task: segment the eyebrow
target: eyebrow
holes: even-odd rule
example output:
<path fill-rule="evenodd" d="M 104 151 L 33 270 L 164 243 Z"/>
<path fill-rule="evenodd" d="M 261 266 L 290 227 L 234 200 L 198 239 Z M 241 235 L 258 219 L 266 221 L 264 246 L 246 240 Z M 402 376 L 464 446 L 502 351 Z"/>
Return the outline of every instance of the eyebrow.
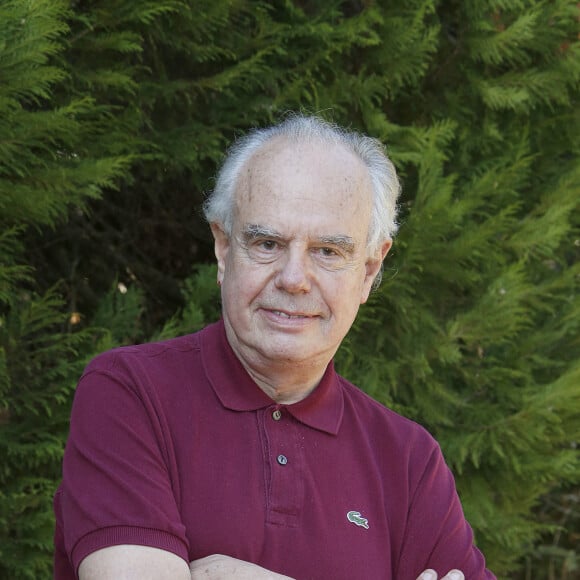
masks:
<path fill-rule="evenodd" d="M 282 239 L 283 237 L 281 233 L 271 228 L 257 224 L 248 224 L 243 229 L 242 233 L 244 240 L 249 241 L 264 237 L 269 238 L 278 239 Z"/>
<path fill-rule="evenodd" d="M 345 252 L 350 254 L 354 253 L 355 247 L 355 243 L 353 239 L 349 236 L 345 235 L 330 235 L 326 236 L 322 236 L 317 240 L 322 244 L 334 246 L 341 248 Z"/>

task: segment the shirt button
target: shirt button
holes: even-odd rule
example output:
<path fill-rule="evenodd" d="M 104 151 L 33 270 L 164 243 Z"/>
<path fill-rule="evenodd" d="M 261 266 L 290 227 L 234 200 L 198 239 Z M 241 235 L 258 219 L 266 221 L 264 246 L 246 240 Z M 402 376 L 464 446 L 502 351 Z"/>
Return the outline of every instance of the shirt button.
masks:
<path fill-rule="evenodd" d="M 280 410 L 278 409 L 272 413 L 272 417 L 275 421 L 279 421 L 281 418 L 282 414 Z"/>
<path fill-rule="evenodd" d="M 286 465 L 288 462 L 288 460 L 286 456 L 281 454 L 277 456 L 277 462 L 281 465 Z"/>

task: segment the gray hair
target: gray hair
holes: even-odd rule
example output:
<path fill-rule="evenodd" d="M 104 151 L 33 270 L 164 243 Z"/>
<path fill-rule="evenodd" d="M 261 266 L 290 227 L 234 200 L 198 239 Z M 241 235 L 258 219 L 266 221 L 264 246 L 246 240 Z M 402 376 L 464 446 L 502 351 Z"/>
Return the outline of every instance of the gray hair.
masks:
<path fill-rule="evenodd" d="M 315 116 L 292 115 L 277 125 L 262 129 L 255 129 L 233 144 L 217 176 L 215 188 L 205 202 L 203 208 L 208 223 L 218 223 L 227 235 L 232 235 L 235 193 L 242 170 L 256 152 L 273 139 L 283 137 L 293 142 L 310 143 L 317 141 L 332 145 L 342 145 L 358 157 L 368 169 L 373 191 L 373 207 L 367 242 L 367 251 L 373 253 L 394 236 L 398 227 L 396 222 L 397 200 L 400 193 L 400 187 L 394 166 L 387 156 L 381 142 L 377 139 L 344 129 Z"/>

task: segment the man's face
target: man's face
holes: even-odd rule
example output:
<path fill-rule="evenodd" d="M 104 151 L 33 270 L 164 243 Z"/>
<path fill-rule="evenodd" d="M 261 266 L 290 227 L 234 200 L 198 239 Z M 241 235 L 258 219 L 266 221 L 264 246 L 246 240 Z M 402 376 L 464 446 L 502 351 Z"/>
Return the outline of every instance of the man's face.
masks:
<path fill-rule="evenodd" d="M 290 143 L 284 139 L 277 139 L 263 147 L 244 168 L 237 190 L 232 234 L 229 238 L 217 225 L 213 225 L 218 263 L 218 278 L 222 284 L 223 315 L 229 342 L 244 365 L 252 369 L 284 364 L 326 366 L 354 321 L 360 304 L 367 300 L 373 280 L 390 245 L 386 244 L 377 255 L 367 256 L 366 245 L 372 209 L 371 183 L 366 168 L 353 154 L 340 146 Z"/>

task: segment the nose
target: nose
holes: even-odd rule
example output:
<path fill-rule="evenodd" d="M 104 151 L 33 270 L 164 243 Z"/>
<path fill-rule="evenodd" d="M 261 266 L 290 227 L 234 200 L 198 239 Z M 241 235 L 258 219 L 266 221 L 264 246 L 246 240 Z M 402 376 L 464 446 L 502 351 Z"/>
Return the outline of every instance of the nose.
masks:
<path fill-rule="evenodd" d="M 305 293 L 309 292 L 311 288 L 311 269 L 310 258 L 307 252 L 300 248 L 288 248 L 284 256 L 279 265 L 279 269 L 276 274 L 275 280 L 275 284 L 277 288 L 292 294 Z"/>

